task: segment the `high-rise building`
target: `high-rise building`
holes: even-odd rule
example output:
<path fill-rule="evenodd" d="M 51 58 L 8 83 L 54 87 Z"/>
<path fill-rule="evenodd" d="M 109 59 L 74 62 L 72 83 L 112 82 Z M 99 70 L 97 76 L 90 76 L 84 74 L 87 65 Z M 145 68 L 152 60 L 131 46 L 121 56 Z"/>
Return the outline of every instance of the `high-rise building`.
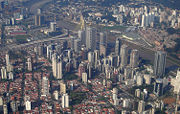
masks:
<path fill-rule="evenodd" d="M 128 61 L 128 46 L 124 44 L 124 45 L 121 46 L 120 55 L 121 59 L 121 63 L 120 66 L 123 67 L 127 65 Z"/>
<path fill-rule="evenodd" d="M 145 15 L 142 15 L 141 23 L 141 27 L 145 27 Z"/>
<path fill-rule="evenodd" d="M 90 51 L 94 51 L 96 48 L 96 41 L 97 33 L 95 28 L 93 28 L 87 27 L 86 30 L 86 48 L 92 50 Z"/>
<path fill-rule="evenodd" d="M 180 67 L 177 71 L 177 73 L 176 78 L 171 79 L 171 85 L 175 86 L 174 87 L 174 93 L 178 94 L 180 91 L 180 85 L 179 87 L 180 81 Z"/>
<path fill-rule="evenodd" d="M 57 75 L 57 57 L 55 52 L 52 56 L 52 67 L 53 75 L 56 79 Z"/>
<path fill-rule="evenodd" d="M 27 61 L 27 65 L 28 69 L 27 67 L 28 71 L 32 71 L 32 63 L 31 58 L 28 58 Z"/>
<path fill-rule="evenodd" d="M 160 78 L 162 78 L 164 76 L 166 63 L 166 52 L 161 51 L 157 51 L 155 54 L 154 67 L 154 75 Z"/>
<path fill-rule="evenodd" d="M 62 71 L 62 62 L 60 60 L 57 64 L 57 79 L 62 79 L 63 76 Z"/>
<path fill-rule="evenodd" d="M 75 52 L 79 52 L 81 48 L 81 40 L 79 39 L 75 39 L 74 42 L 74 50 Z"/>
<path fill-rule="evenodd" d="M 107 38 L 107 34 L 102 32 L 100 32 L 100 45 L 106 45 L 107 41 L 106 42 Z"/>
<path fill-rule="evenodd" d="M 50 22 L 50 28 L 51 32 L 55 32 L 56 30 L 56 22 Z"/>
<path fill-rule="evenodd" d="M 106 46 L 104 45 L 100 45 L 100 56 L 101 56 L 105 57 L 106 55 Z"/>
<path fill-rule="evenodd" d="M 82 72 L 82 82 L 86 84 L 87 84 L 88 79 L 87 74 L 85 71 L 83 74 Z"/>
<path fill-rule="evenodd" d="M 79 31 L 78 32 L 78 38 L 80 38 L 81 42 L 82 45 L 86 45 L 86 34 L 85 30 L 81 30 Z"/>
<path fill-rule="evenodd" d="M 78 76 L 81 77 L 82 77 L 82 73 L 85 72 L 85 67 L 83 63 L 81 63 L 80 65 L 79 63 L 78 72 Z"/>
<path fill-rule="evenodd" d="M 5 67 L 2 67 L 1 70 L 1 79 L 7 79 L 7 72 Z"/>
<path fill-rule="evenodd" d="M 163 94 L 163 80 L 159 78 L 158 80 L 157 78 L 154 84 L 154 88 L 153 93 L 158 96 L 164 95 Z"/>
<path fill-rule="evenodd" d="M 6 57 L 6 65 L 7 67 L 10 63 L 9 58 L 9 54 L 7 52 L 5 59 Z"/>
<path fill-rule="evenodd" d="M 117 56 L 120 55 L 120 51 L 121 43 L 120 38 L 116 38 L 115 47 L 115 53 Z"/>
<path fill-rule="evenodd" d="M 31 101 L 27 100 L 26 99 L 25 105 L 26 111 L 30 111 L 31 109 Z"/>
<path fill-rule="evenodd" d="M 13 72 L 9 72 L 8 74 L 9 80 L 13 80 L 14 78 L 14 76 Z"/>
<path fill-rule="evenodd" d="M 67 94 L 63 94 L 62 99 L 62 108 L 68 108 L 69 106 L 69 95 Z"/>
<path fill-rule="evenodd" d="M 46 96 L 49 95 L 49 81 L 47 77 L 43 77 L 42 82 L 42 93 L 41 91 L 42 95 L 42 96 Z"/>
<path fill-rule="evenodd" d="M 59 94 L 57 90 L 53 92 L 54 99 L 57 100 L 58 100 Z"/>
<path fill-rule="evenodd" d="M 93 52 L 89 52 L 88 55 L 88 62 L 92 64 L 94 64 L 95 61 L 94 54 Z"/>
<path fill-rule="evenodd" d="M 3 107 L 3 114 L 8 114 L 8 109 L 6 104 L 4 104 Z"/>
<path fill-rule="evenodd" d="M 139 114 L 143 113 L 145 109 L 145 103 L 142 99 L 140 102 L 139 100 L 138 106 L 138 110 Z"/>
<path fill-rule="evenodd" d="M 131 51 L 130 58 L 130 66 L 133 68 L 138 67 L 139 54 L 138 50 L 134 49 Z"/>
<path fill-rule="evenodd" d="M 34 19 L 35 17 L 35 25 L 38 26 L 42 26 L 40 25 L 44 24 L 44 16 L 42 15 L 35 15 Z"/>
<path fill-rule="evenodd" d="M 60 81 L 60 94 L 65 94 L 66 92 L 66 83 L 65 85 L 64 81 Z"/>
<path fill-rule="evenodd" d="M 4 97 L 0 96 L 0 107 L 3 106 L 3 98 Z"/>

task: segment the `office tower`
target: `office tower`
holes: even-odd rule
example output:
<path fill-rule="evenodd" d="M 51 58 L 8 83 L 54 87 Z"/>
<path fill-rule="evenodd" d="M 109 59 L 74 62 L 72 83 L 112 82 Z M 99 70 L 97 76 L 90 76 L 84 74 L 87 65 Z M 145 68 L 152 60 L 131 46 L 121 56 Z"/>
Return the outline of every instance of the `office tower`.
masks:
<path fill-rule="evenodd" d="M 113 93 L 112 91 L 113 95 L 113 100 L 117 99 L 118 91 L 118 89 L 117 88 L 113 88 Z"/>
<path fill-rule="evenodd" d="M 82 77 L 82 73 L 85 72 L 85 67 L 83 63 L 81 63 L 80 65 L 79 63 L 78 72 L 78 76 L 81 77 Z"/>
<path fill-rule="evenodd" d="M 105 57 L 106 55 L 106 46 L 104 45 L 100 45 L 100 56 L 101 56 Z"/>
<path fill-rule="evenodd" d="M 7 72 L 5 67 L 2 67 L 1 70 L 1 79 L 7 79 Z"/>
<path fill-rule="evenodd" d="M 44 48 L 43 50 L 43 45 L 39 45 L 41 46 L 38 46 L 38 51 L 37 51 L 39 56 L 42 56 L 43 54 Z"/>
<path fill-rule="evenodd" d="M 134 49 L 131 51 L 130 58 L 130 65 L 133 69 L 134 68 L 138 67 L 139 53 L 138 50 Z"/>
<path fill-rule="evenodd" d="M 6 66 L 8 66 L 10 64 L 9 55 L 7 52 L 5 59 L 6 57 Z"/>
<path fill-rule="evenodd" d="M 43 77 L 42 82 L 42 91 L 41 89 L 42 93 L 41 91 L 42 95 L 40 96 L 45 96 L 49 95 L 49 81 L 47 77 Z"/>
<path fill-rule="evenodd" d="M 59 94 L 57 90 L 53 92 L 54 99 L 57 100 L 58 100 L 59 95 L 57 94 Z"/>
<path fill-rule="evenodd" d="M 8 114 L 8 112 L 7 105 L 5 103 L 3 106 L 3 114 Z"/>
<path fill-rule="evenodd" d="M 149 24 L 149 15 L 147 14 L 145 14 L 145 26 L 147 27 Z"/>
<path fill-rule="evenodd" d="M 62 99 L 62 108 L 68 108 L 69 106 L 69 98 L 68 94 L 63 94 Z"/>
<path fill-rule="evenodd" d="M 99 58 L 99 54 L 100 56 L 99 51 L 100 50 L 94 50 L 94 61 L 95 65 L 94 63 L 95 67 L 96 69 L 97 67 L 98 62 Z"/>
<path fill-rule="evenodd" d="M 63 76 L 62 71 L 62 62 L 60 60 L 57 64 L 57 79 L 62 79 Z"/>
<path fill-rule="evenodd" d="M 7 72 L 12 72 L 13 70 L 13 65 L 9 64 L 5 67 L 7 68 Z"/>
<path fill-rule="evenodd" d="M 35 25 L 38 26 L 42 26 L 40 25 L 44 24 L 44 16 L 42 15 L 35 15 L 34 19 L 35 17 Z"/>
<path fill-rule="evenodd" d="M 37 14 L 40 15 L 41 13 L 41 9 L 37 9 Z"/>
<path fill-rule="evenodd" d="M 115 54 L 111 54 L 109 57 L 109 65 L 112 67 L 117 67 L 118 65 L 118 58 Z"/>
<path fill-rule="evenodd" d="M 81 42 L 82 45 L 86 45 L 86 34 L 85 30 L 79 30 L 78 33 L 78 38 L 80 38 Z"/>
<path fill-rule="evenodd" d="M 64 81 L 60 81 L 60 94 L 65 94 L 66 92 L 66 83 L 65 85 Z"/>
<path fill-rule="evenodd" d="M 128 46 L 124 44 L 124 45 L 121 46 L 120 54 L 121 60 L 121 65 L 120 63 L 121 67 L 122 67 L 126 66 L 128 61 Z"/>
<path fill-rule="evenodd" d="M 142 99 L 140 102 L 139 100 L 138 106 L 138 110 L 139 114 L 143 113 L 145 110 L 145 103 Z"/>
<path fill-rule="evenodd" d="M 171 83 L 174 87 L 174 93 L 178 94 L 180 91 L 180 85 L 179 87 L 180 81 L 180 67 L 177 71 L 177 74 L 175 79 L 174 77 L 171 81 Z"/>
<path fill-rule="evenodd" d="M 93 28 L 87 27 L 86 30 L 86 48 L 92 51 L 94 51 L 96 48 L 96 41 L 97 33 L 95 28 Z"/>
<path fill-rule="evenodd" d="M 31 109 L 31 101 L 27 100 L 26 99 L 25 104 L 26 111 L 30 111 Z"/>
<path fill-rule="evenodd" d="M 92 65 L 91 64 L 87 64 L 87 74 L 89 79 L 91 79 L 92 75 Z"/>
<path fill-rule="evenodd" d="M 81 40 L 79 39 L 75 39 L 74 42 L 74 50 L 75 52 L 79 52 L 81 48 Z"/>
<path fill-rule="evenodd" d="M 94 59 L 94 53 L 93 52 L 89 52 L 88 55 L 88 62 L 92 64 L 94 64 L 95 60 L 94 62 L 95 57 Z"/>
<path fill-rule="evenodd" d="M 56 22 L 50 22 L 50 28 L 51 32 L 55 32 L 56 30 Z"/>
<path fill-rule="evenodd" d="M 102 32 L 100 32 L 100 45 L 105 45 L 106 47 L 107 40 L 106 42 L 107 38 L 107 34 Z"/>
<path fill-rule="evenodd" d="M 136 84 L 139 86 L 141 86 L 143 83 L 143 78 L 140 74 L 140 76 L 137 76 Z"/>
<path fill-rule="evenodd" d="M 141 27 L 145 27 L 145 22 L 146 18 L 145 20 L 145 15 L 142 15 L 141 23 Z"/>
<path fill-rule="evenodd" d="M 120 38 L 116 38 L 115 47 L 115 53 L 117 56 L 120 55 L 120 51 L 121 43 Z"/>
<path fill-rule="evenodd" d="M 158 96 L 164 95 L 163 94 L 163 80 L 159 78 L 158 80 L 157 78 L 154 84 L 154 88 L 153 93 Z"/>
<path fill-rule="evenodd" d="M 136 89 L 135 92 L 135 97 L 136 97 L 140 98 L 141 96 L 141 90 L 140 89 Z"/>
<path fill-rule="evenodd" d="M 166 63 L 166 52 L 161 51 L 157 51 L 155 54 L 154 67 L 154 75 L 160 78 L 162 78 L 164 76 Z"/>
<path fill-rule="evenodd" d="M 85 72 L 83 73 L 82 74 L 82 82 L 86 84 L 87 84 L 88 79 L 87 78 L 87 73 Z"/>
<path fill-rule="evenodd" d="M 53 75 L 56 79 L 57 75 L 57 57 L 55 52 L 52 56 L 52 67 Z"/>
<path fill-rule="evenodd" d="M 11 72 L 8 73 L 9 80 L 13 80 L 14 78 L 14 74 Z"/>
<path fill-rule="evenodd" d="M 52 49 L 52 45 L 48 45 L 46 48 L 47 56 L 45 56 L 49 59 L 51 59 Z"/>
<path fill-rule="evenodd" d="M 28 69 L 27 67 L 28 71 L 32 71 L 32 63 L 31 58 L 28 58 L 27 61 L 27 65 Z"/>

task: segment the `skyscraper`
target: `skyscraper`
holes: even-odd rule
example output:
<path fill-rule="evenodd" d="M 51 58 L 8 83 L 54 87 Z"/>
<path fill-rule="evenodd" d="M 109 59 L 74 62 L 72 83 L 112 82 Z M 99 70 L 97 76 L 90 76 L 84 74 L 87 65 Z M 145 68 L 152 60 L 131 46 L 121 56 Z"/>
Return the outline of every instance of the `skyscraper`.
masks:
<path fill-rule="evenodd" d="M 9 54 L 7 52 L 5 59 L 6 57 L 6 65 L 7 67 L 10 63 L 9 58 Z"/>
<path fill-rule="evenodd" d="M 75 52 L 79 52 L 81 48 L 81 43 L 80 39 L 75 39 L 74 42 L 74 50 Z"/>
<path fill-rule="evenodd" d="M 78 33 L 78 38 L 80 38 L 81 42 L 82 45 L 86 45 L 86 34 L 85 30 L 79 30 Z"/>
<path fill-rule="evenodd" d="M 85 72 L 85 67 L 83 63 L 81 63 L 80 65 L 79 63 L 78 72 L 78 76 L 81 77 L 82 77 L 82 73 Z"/>
<path fill-rule="evenodd" d="M 87 73 L 85 72 L 83 73 L 82 74 L 82 82 L 86 84 L 87 84 L 88 78 L 87 80 L 88 76 L 87 78 Z"/>
<path fill-rule="evenodd" d="M 138 50 L 134 49 L 131 51 L 130 58 L 130 65 L 133 69 L 134 68 L 138 66 L 139 54 Z"/>
<path fill-rule="evenodd" d="M 62 73 L 62 62 L 60 60 L 57 64 L 57 79 L 62 79 L 63 74 Z"/>
<path fill-rule="evenodd" d="M 106 33 L 100 32 L 100 45 L 106 45 L 107 40 L 106 42 L 107 39 L 107 37 Z"/>
<path fill-rule="evenodd" d="M 93 28 L 87 27 L 86 30 L 86 48 L 92 50 L 90 51 L 94 51 L 96 48 L 96 41 L 97 33 L 95 28 Z"/>
<path fill-rule="evenodd" d="M 128 46 L 124 44 L 124 45 L 121 46 L 120 55 L 121 59 L 121 63 L 120 66 L 123 67 L 127 65 L 128 61 Z"/>
<path fill-rule="evenodd" d="M 62 99 L 62 108 L 68 108 L 69 106 L 69 95 L 67 94 L 63 94 Z"/>
<path fill-rule="evenodd" d="M 30 56 L 27 60 L 27 65 L 28 69 L 27 67 L 28 71 L 32 71 L 32 62 Z"/>
<path fill-rule="evenodd" d="M 47 77 L 43 77 L 42 82 L 42 95 L 40 96 L 45 96 L 49 95 L 49 81 Z"/>
<path fill-rule="evenodd" d="M 42 15 L 35 15 L 34 19 L 35 17 L 35 25 L 38 26 L 42 26 L 40 25 L 44 24 L 44 16 Z"/>
<path fill-rule="evenodd" d="M 139 114 L 143 113 L 143 112 L 145 109 L 145 103 L 142 99 L 140 102 L 139 100 L 138 106 L 138 110 Z"/>
<path fill-rule="evenodd" d="M 118 57 L 120 55 L 120 51 L 121 43 L 120 38 L 117 38 L 115 44 L 115 53 Z"/>
<path fill-rule="evenodd" d="M 25 106 L 26 110 L 29 111 L 31 110 L 31 101 L 27 100 L 26 99 Z"/>
<path fill-rule="evenodd" d="M 57 31 L 56 30 L 56 22 L 50 22 L 50 28 L 51 32 Z"/>
<path fill-rule="evenodd" d="M 154 88 L 153 93 L 157 95 L 158 96 L 164 95 L 163 94 L 163 80 L 159 78 L 158 80 L 157 78 L 154 84 Z"/>
<path fill-rule="evenodd" d="M 66 83 L 65 85 L 64 81 L 60 81 L 60 94 L 65 94 L 66 92 Z"/>
<path fill-rule="evenodd" d="M 2 67 L 1 70 L 1 79 L 7 79 L 7 72 L 5 67 Z"/>
<path fill-rule="evenodd" d="M 160 78 L 162 78 L 164 76 L 166 63 L 166 52 L 161 51 L 157 51 L 155 54 L 154 65 L 154 75 Z"/>
<path fill-rule="evenodd" d="M 52 56 L 52 67 L 53 75 L 56 79 L 57 75 L 57 57 L 55 52 Z"/>

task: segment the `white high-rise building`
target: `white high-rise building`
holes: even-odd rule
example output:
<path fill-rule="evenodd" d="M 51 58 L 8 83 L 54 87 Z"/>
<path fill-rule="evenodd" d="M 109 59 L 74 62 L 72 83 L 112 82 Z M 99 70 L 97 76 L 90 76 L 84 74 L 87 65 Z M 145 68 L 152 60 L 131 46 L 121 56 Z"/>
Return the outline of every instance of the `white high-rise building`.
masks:
<path fill-rule="evenodd" d="M 4 97 L 0 96 L 0 106 L 3 106 L 3 98 Z"/>
<path fill-rule="evenodd" d="M 174 93 L 178 94 L 179 92 L 180 94 L 180 85 L 179 87 L 180 81 L 180 67 L 177 71 L 177 73 L 176 78 L 172 78 L 171 81 L 171 85 L 175 86 L 174 87 Z"/>
<path fill-rule="evenodd" d="M 57 75 L 57 59 L 56 54 L 55 52 L 52 56 L 52 67 L 53 75 L 56 79 Z"/>
<path fill-rule="evenodd" d="M 86 30 L 86 48 L 92 50 L 90 51 L 94 51 L 96 48 L 96 41 L 97 33 L 95 28 L 93 28 L 87 27 Z"/>
<path fill-rule="evenodd" d="M 139 100 L 138 106 L 138 110 L 139 114 L 143 113 L 143 112 L 145 109 L 145 102 L 141 100 L 140 102 Z"/>
<path fill-rule="evenodd" d="M 60 94 L 65 94 L 66 92 L 66 83 L 65 85 L 64 81 L 60 81 Z"/>
<path fill-rule="evenodd" d="M 14 75 L 13 72 L 9 72 L 8 75 L 9 79 L 12 80 L 14 79 Z"/>
<path fill-rule="evenodd" d="M 42 82 L 42 96 L 46 96 L 49 95 L 49 81 L 47 77 L 43 77 Z"/>
<path fill-rule="evenodd" d="M 62 79 L 63 76 L 62 71 L 62 62 L 60 60 L 57 64 L 57 79 Z"/>
<path fill-rule="evenodd" d="M 57 90 L 53 92 L 54 99 L 57 100 L 58 100 L 59 94 Z"/>
<path fill-rule="evenodd" d="M 28 69 L 27 67 L 28 71 L 32 71 L 32 63 L 31 58 L 28 58 L 27 61 L 27 65 Z"/>
<path fill-rule="evenodd" d="M 74 50 L 75 52 L 79 52 L 81 48 L 81 40 L 79 39 L 75 39 L 74 42 Z"/>
<path fill-rule="evenodd" d="M 62 108 L 68 108 L 69 106 L 69 98 L 68 94 L 63 94 L 62 99 Z"/>
<path fill-rule="evenodd" d="M 56 22 L 51 22 L 50 24 L 50 28 L 51 32 L 57 31 L 56 30 Z"/>
<path fill-rule="evenodd" d="M 10 63 L 9 58 L 9 54 L 7 52 L 5 59 L 6 57 L 6 65 L 7 67 Z"/>
<path fill-rule="evenodd" d="M 93 52 L 89 52 L 88 55 L 88 62 L 94 64 L 95 60 L 94 62 L 94 53 Z"/>
<path fill-rule="evenodd" d="M 118 39 L 117 37 L 115 44 L 115 53 L 118 57 L 120 54 L 121 42 L 119 37 Z"/>
<path fill-rule="evenodd" d="M 141 27 L 145 27 L 145 15 L 142 15 L 141 23 Z"/>
<path fill-rule="evenodd" d="M 6 104 L 4 104 L 3 107 L 3 114 L 8 114 L 8 109 Z"/>
<path fill-rule="evenodd" d="M 138 67 L 139 54 L 138 50 L 134 49 L 131 51 L 130 58 L 130 66 L 133 68 Z"/>
<path fill-rule="evenodd" d="M 2 67 L 1 72 L 1 79 L 7 79 L 7 72 L 5 67 Z"/>
<path fill-rule="evenodd" d="M 87 84 L 88 79 L 87 74 L 85 71 L 83 74 L 82 72 L 82 79 L 83 83 Z"/>
<path fill-rule="evenodd" d="M 80 31 L 82 30 L 78 31 L 78 38 L 80 38 L 82 45 L 86 45 L 86 32 L 84 30 Z"/>
<path fill-rule="evenodd" d="M 120 57 L 121 55 L 121 62 L 120 66 L 123 67 L 127 65 L 128 61 L 128 46 L 124 44 L 124 45 L 121 46 Z"/>
<path fill-rule="evenodd" d="M 25 103 L 26 110 L 29 111 L 31 110 L 31 101 L 27 100 Z"/>

